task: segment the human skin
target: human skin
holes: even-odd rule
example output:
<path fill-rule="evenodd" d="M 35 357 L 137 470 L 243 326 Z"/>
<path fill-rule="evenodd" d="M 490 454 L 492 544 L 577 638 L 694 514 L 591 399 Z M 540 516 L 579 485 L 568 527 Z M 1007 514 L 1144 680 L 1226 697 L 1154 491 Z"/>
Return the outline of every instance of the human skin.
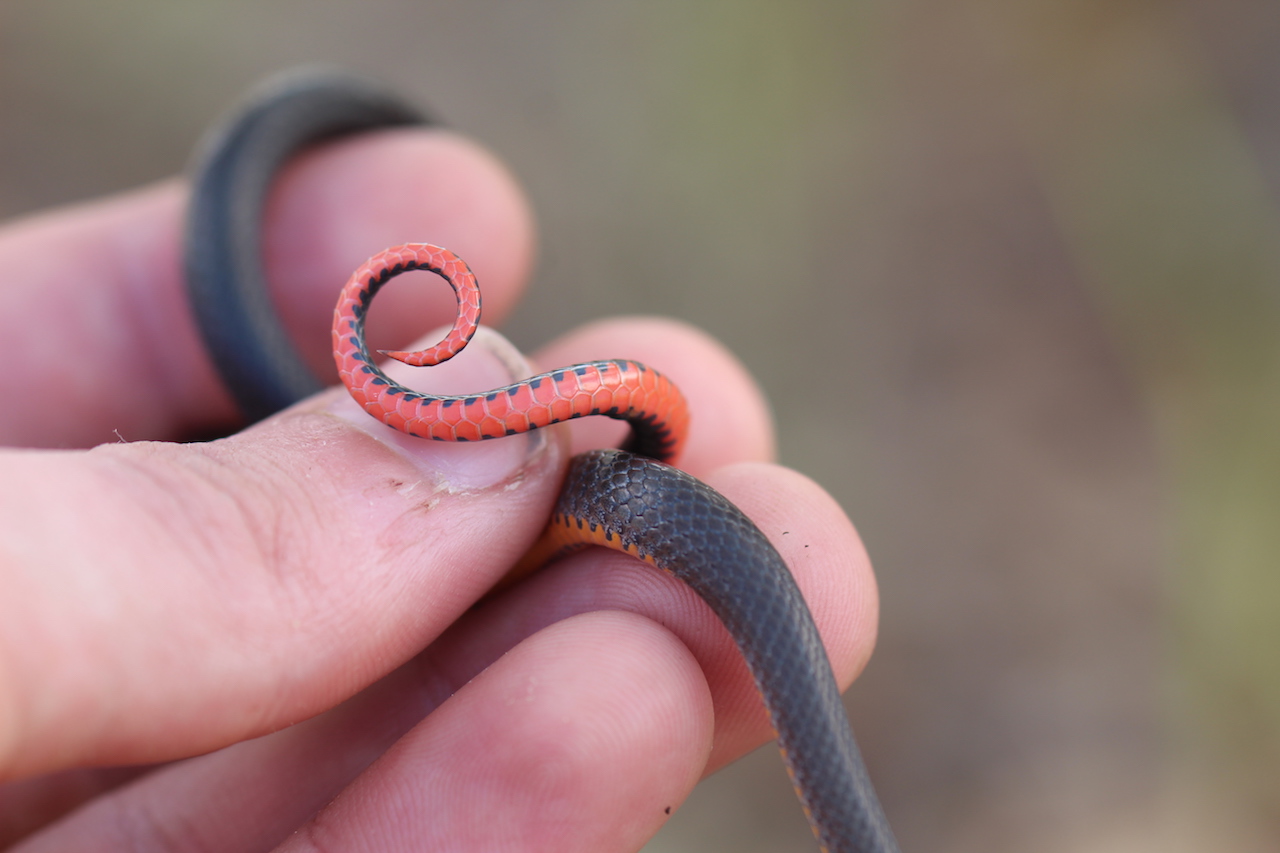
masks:
<path fill-rule="evenodd" d="M 172 442 L 234 431 L 237 415 L 197 336 L 181 285 L 180 236 L 186 185 L 175 180 L 123 196 L 11 224 L 0 233 L 8 370 L 0 372 L 0 496 L 0 838 L 22 850 L 357 850 L 478 849 L 633 850 L 655 832 L 698 780 L 772 736 L 758 695 L 726 631 L 683 585 L 625 556 L 596 549 L 562 561 L 493 597 L 484 597 L 541 531 L 570 455 L 617 438 L 618 426 L 583 421 L 509 439 L 459 446 L 403 438 L 365 416 L 337 387 L 218 441 Z M 448 247 L 469 261 L 484 289 L 486 323 L 497 325 L 512 311 L 532 267 L 534 231 L 528 207 L 506 170 L 473 144 L 452 134 L 415 128 L 339 141 L 298 158 L 281 177 L 267 208 L 265 260 L 284 321 L 315 370 L 332 377 L 327 331 L 338 287 L 363 259 L 390 244 L 424 240 Z M 758 523 L 789 563 L 814 613 L 842 687 L 859 673 L 874 645 L 877 597 L 867 556 L 846 516 L 814 482 L 775 464 L 770 415 L 754 383 L 728 352 L 697 330 L 665 319 L 623 318 L 599 321 L 548 344 L 529 360 L 540 369 L 611 356 L 640 360 L 670 375 L 687 394 L 694 420 L 681 466 L 722 491 Z M 451 319 L 446 288 L 395 282 L 374 307 L 371 338 L 398 346 Z M 486 334 L 448 366 L 411 372 L 419 386 L 474 393 L 501 384 L 527 368 L 502 338 Z"/>

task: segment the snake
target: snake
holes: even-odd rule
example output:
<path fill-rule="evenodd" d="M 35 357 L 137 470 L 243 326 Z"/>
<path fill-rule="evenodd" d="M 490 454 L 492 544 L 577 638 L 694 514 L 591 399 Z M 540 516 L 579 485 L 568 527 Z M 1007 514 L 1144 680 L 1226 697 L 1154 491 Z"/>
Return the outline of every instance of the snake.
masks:
<path fill-rule="evenodd" d="M 384 353 L 406 363 L 425 366 L 445 361 L 465 346 L 479 323 L 481 301 L 474 274 L 461 258 L 439 246 L 418 242 L 381 251 L 354 272 L 339 294 L 332 333 L 338 375 L 358 404 L 389 427 L 430 440 L 471 441 L 497 438 L 596 414 L 625 420 L 632 429 L 622 449 L 598 449 L 572 457 L 546 531 L 535 551 L 538 563 L 593 544 L 625 552 L 683 581 L 710 607 L 732 636 L 759 690 L 797 796 L 823 853 L 896 853 L 898 848 L 853 736 L 827 654 L 813 618 L 784 560 L 750 519 L 720 493 L 671 464 L 678 459 L 688 426 L 687 404 L 672 381 L 644 364 L 618 359 L 562 367 L 500 388 L 461 396 L 428 395 L 411 390 L 388 377 L 364 343 L 364 317 L 375 295 L 394 277 L 409 270 L 426 270 L 443 278 L 455 292 L 458 310 L 453 327 L 440 343 L 422 351 Z M 338 137 L 387 127 L 434 124 L 434 119 L 376 81 L 334 70 L 304 69 L 261 84 L 208 135 L 197 155 L 185 232 L 184 265 L 189 300 L 211 359 L 247 421 L 260 420 L 326 387 L 297 354 L 270 299 L 262 259 L 263 206 L 275 175 L 298 152 Z"/>

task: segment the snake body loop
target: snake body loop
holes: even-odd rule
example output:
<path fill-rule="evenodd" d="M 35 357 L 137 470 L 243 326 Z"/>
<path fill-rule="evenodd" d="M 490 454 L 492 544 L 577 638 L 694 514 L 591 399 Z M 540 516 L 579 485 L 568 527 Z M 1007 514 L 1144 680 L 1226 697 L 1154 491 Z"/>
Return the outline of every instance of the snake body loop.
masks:
<path fill-rule="evenodd" d="M 303 148 L 331 138 L 374 129 L 429 123 L 427 115 L 374 82 L 339 72 L 307 69 L 275 77 L 251 93 L 235 115 L 208 134 L 197 153 L 185 238 L 184 265 L 188 296 L 207 349 L 244 415 L 256 421 L 322 389 L 326 385 L 305 365 L 283 327 L 270 295 L 263 269 L 261 231 L 263 209 L 272 180 L 284 163 Z"/>
<path fill-rule="evenodd" d="M 633 426 L 628 450 L 668 462 L 677 456 L 687 433 L 688 415 L 684 397 L 667 377 L 637 362 L 621 360 L 600 361 L 569 366 L 480 394 L 464 396 L 423 395 L 393 381 L 374 362 L 364 342 L 365 317 L 373 297 L 393 276 L 416 268 L 437 273 L 451 285 L 459 308 L 454 327 L 439 344 L 418 352 L 385 352 L 387 356 L 415 366 L 437 365 L 464 348 L 479 324 L 480 290 L 468 265 L 450 251 L 428 244 L 407 244 L 382 251 L 355 271 L 342 290 L 335 311 L 332 333 L 334 356 L 340 379 L 358 403 L 373 417 L 407 434 L 436 440 L 473 441 L 512 435 L 583 416 L 602 415 L 626 420 Z"/>
<path fill-rule="evenodd" d="M 662 462 L 676 457 L 688 423 L 683 398 L 664 376 L 632 361 L 604 361 L 564 368 L 499 389 L 465 397 L 430 397 L 397 385 L 376 366 L 363 341 L 364 318 L 374 294 L 393 276 L 408 269 L 426 269 L 444 276 L 459 297 L 459 320 L 441 344 L 420 352 L 389 354 L 411 364 L 439 363 L 464 347 L 479 319 L 480 301 L 470 269 L 451 252 L 424 243 L 384 251 L 357 270 L 340 295 L 333 330 L 335 363 L 352 396 L 374 417 L 409 434 L 440 440 L 476 440 L 498 437 L 593 413 L 623 418 L 632 425 L 631 451 L 594 451 L 573 458 L 539 554 L 552 556 L 590 545 L 604 545 L 633 555 L 681 579 L 697 592 L 725 624 L 748 664 L 772 720 L 791 778 L 822 850 L 832 853 L 895 853 L 898 848 L 869 781 L 842 706 L 839 691 L 815 624 L 787 567 L 763 533 L 729 501 L 698 480 Z M 217 366 L 248 417 L 255 420 L 304 397 L 321 387 L 296 355 L 267 296 L 260 255 L 261 208 L 272 175 L 299 148 L 340 133 L 420 120 L 419 113 L 363 80 L 329 74 L 270 87 L 229 122 L 205 156 L 196 184 L 187 237 L 187 266 L 192 303 Z"/>

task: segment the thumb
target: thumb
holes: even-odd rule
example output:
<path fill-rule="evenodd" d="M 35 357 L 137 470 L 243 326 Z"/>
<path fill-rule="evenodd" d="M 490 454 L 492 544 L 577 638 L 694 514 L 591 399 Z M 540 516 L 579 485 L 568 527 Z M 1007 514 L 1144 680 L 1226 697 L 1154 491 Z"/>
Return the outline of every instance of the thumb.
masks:
<path fill-rule="evenodd" d="M 81 452 L 7 451 L 0 454 L 0 599 L 0 780 L 85 764 L 152 762 L 201 752 L 289 725 L 333 705 L 393 669 L 432 640 L 508 569 L 538 534 L 554 498 L 565 452 L 546 430 L 496 441 L 457 445 L 407 438 L 367 417 L 340 389 L 332 389 L 228 439 L 203 444 L 119 443 Z M 465 352 L 416 383 L 437 392 L 496 387 L 528 373 L 516 351 L 495 333 L 483 333 Z"/>

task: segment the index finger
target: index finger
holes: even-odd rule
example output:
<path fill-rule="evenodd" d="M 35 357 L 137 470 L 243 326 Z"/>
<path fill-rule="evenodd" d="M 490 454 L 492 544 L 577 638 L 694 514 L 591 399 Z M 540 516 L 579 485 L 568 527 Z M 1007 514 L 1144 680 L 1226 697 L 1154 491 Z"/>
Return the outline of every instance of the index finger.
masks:
<path fill-rule="evenodd" d="M 187 191 L 184 183 L 170 181 L 138 192 L 22 221 L 0 231 L 0 293 L 16 322 L 8 326 L 9 351 L 19 353 L 21 369 L 0 370 L 0 398 L 14 402 L 0 409 L 0 444 L 29 446 L 85 446 L 118 439 L 178 438 L 223 429 L 236 421 L 236 412 L 199 339 L 186 298 L 180 264 L 181 226 Z M 376 251 L 401 241 L 426 239 L 449 246 L 465 257 L 484 283 L 488 318 L 502 318 L 518 296 L 532 259 L 533 227 L 523 197 L 507 171 L 482 149 L 456 135 L 437 130 L 409 129 L 367 134 L 326 145 L 297 157 L 280 175 L 266 207 L 264 258 L 281 317 L 306 359 L 321 377 L 332 375 L 328 330 L 335 296 L 350 270 Z M 372 322 L 374 336 L 401 343 L 453 315 L 447 289 L 407 287 L 389 292 Z"/>

